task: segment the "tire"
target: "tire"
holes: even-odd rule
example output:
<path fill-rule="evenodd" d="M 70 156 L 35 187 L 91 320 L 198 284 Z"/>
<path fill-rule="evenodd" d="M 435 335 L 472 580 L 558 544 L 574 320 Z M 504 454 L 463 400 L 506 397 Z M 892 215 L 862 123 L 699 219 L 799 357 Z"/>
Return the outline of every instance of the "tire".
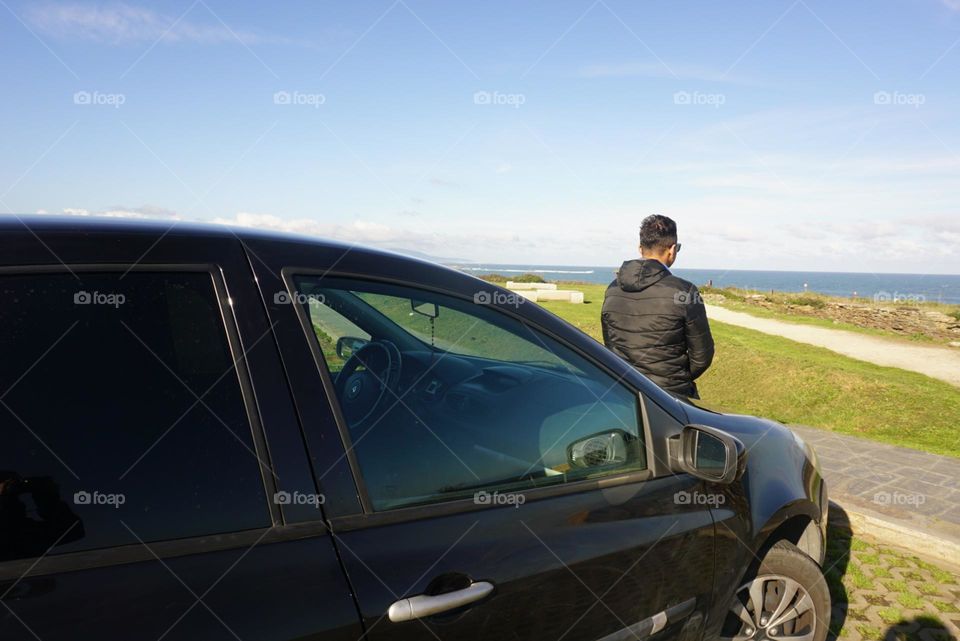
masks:
<path fill-rule="evenodd" d="M 721 639 L 733 641 L 825 641 L 829 630 L 831 606 L 829 591 L 820 567 L 808 556 L 787 541 L 779 541 L 770 547 L 761 561 L 752 568 L 734 597 L 721 631 Z M 756 602 L 762 602 L 760 610 L 755 607 Z"/>

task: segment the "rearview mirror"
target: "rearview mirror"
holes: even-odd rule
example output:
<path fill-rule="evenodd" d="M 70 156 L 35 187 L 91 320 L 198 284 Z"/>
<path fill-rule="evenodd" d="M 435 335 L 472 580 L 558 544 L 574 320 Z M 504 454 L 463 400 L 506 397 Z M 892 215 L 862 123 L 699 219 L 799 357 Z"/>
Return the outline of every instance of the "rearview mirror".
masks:
<path fill-rule="evenodd" d="M 369 342 L 368 340 L 357 337 L 344 336 L 339 338 L 336 343 L 336 353 L 341 359 L 346 360 L 354 353 Z"/>
<path fill-rule="evenodd" d="M 683 428 L 678 442 L 671 443 L 671 461 L 677 469 L 709 482 L 728 484 L 733 482 L 742 470 L 745 454 L 745 449 L 742 443 L 731 435 L 718 429 L 703 425 L 688 425 Z"/>
<path fill-rule="evenodd" d="M 433 319 L 439 317 L 439 309 L 436 303 L 415 300 L 411 300 L 411 307 L 412 311 L 419 314 Z"/>

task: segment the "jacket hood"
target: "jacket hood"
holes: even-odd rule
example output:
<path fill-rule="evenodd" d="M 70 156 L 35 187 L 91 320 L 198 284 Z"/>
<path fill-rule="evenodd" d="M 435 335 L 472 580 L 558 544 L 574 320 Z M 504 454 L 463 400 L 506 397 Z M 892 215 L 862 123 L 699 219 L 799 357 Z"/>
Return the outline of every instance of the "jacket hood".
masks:
<path fill-rule="evenodd" d="M 633 292 L 639 292 L 658 282 L 670 274 L 669 269 L 656 259 L 636 259 L 623 262 L 618 272 L 617 282 L 622 291 Z"/>

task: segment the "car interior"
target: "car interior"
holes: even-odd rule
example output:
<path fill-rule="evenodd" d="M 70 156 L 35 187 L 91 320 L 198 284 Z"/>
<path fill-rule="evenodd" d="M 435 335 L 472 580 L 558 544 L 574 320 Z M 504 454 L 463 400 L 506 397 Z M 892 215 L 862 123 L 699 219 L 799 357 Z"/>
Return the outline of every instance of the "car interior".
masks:
<path fill-rule="evenodd" d="M 304 277 L 296 279 L 300 297 L 330 374 L 343 419 L 374 507 L 379 510 L 468 497 L 479 491 L 516 491 L 645 467 L 636 395 L 580 355 L 516 319 L 486 306 L 457 298 L 392 285 L 342 279 Z"/>

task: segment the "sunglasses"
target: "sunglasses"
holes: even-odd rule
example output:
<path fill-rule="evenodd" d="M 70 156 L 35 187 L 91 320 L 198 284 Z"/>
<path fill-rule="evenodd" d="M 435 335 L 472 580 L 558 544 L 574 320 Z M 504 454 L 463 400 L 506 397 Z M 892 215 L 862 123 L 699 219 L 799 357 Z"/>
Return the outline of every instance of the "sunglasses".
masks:
<path fill-rule="evenodd" d="M 681 248 L 682 244 L 678 242 L 678 243 L 675 244 L 675 253 L 679 253 L 679 252 Z"/>

